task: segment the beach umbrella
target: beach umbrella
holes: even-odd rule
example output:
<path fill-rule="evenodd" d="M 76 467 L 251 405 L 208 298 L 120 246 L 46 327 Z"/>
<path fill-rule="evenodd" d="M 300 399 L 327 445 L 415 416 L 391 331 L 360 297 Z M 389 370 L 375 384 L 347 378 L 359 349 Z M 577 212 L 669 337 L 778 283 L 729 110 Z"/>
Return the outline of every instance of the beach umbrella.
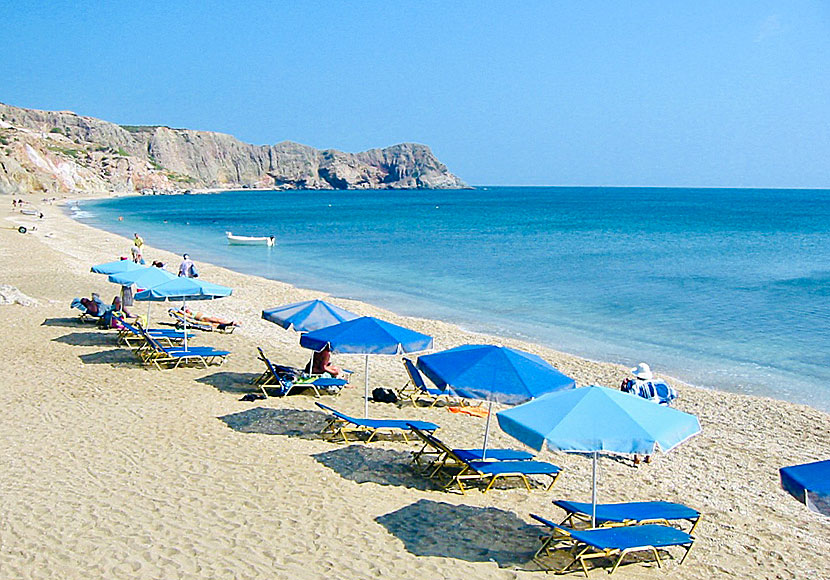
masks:
<path fill-rule="evenodd" d="M 697 417 L 669 407 L 659 405 L 631 394 L 599 386 L 589 386 L 568 391 L 552 393 L 498 413 L 497 418 L 502 430 L 532 448 L 540 451 L 546 442 L 550 448 L 564 451 L 591 453 L 593 458 L 592 489 L 592 526 L 596 520 L 597 487 L 596 482 L 598 453 L 651 455 L 658 450 L 667 452 L 701 431 Z"/>
<path fill-rule="evenodd" d="M 133 299 L 143 301 L 168 301 L 181 300 L 183 311 L 188 300 L 209 300 L 229 296 L 233 293 L 231 288 L 203 281 L 195 278 L 181 277 L 173 277 L 172 279 L 137 293 Z M 187 350 L 187 330 L 185 319 L 184 337 L 184 349 Z"/>
<path fill-rule="evenodd" d="M 174 274 L 161 268 L 144 266 L 137 269 L 133 269 L 123 272 L 112 274 L 108 276 L 108 281 L 124 286 L 130 286 L 135 285 L 137 288 L 144 289 L 150 288 L 178 277 Z"/>
<path fill-rule="evenodd" d="M 175 275 L 161 268 L 143 266 L 138 269 L 133 269 L 123 272 L 109 275 L 108 280 L 119 285 L 128 287 L 134 285 L 139 289 L 144 289 L 152 287 L 177 277 Z M 149 326 L 150 316 L 150 307 L 152 302 L 148 301 L 147 323 Z"/>
<path fill-rule="evenodd" d="M 440 388 L 451 388 L 455 394 L 466 398 L 488 400 L 490 412 L 494 402 L 513 405 L 521 403 L 550 392 L 575 388 L 575 382 L 537 355 L 507 347 L 492 345 L 472 345 L 468 344 L 431 354 L 419 357 L 416 366 L 434 383 Z M 489 436 L 491 413 L 488 413 L 483 446 L 483 458 L 485 457 Z"/>
<path fill-rule="evenodd" d="M 286 329 L 293 329 L 299 332 L 309 332 L 358 318 L 357 315 L 323 300 L 315 299 L 281 306 L 262 311 L 262 318 L 272 322 Z"/>
<path fill-rule="evenodd" d="M 107 274 L 112 274 L 140 269 L 145 267 L 128 260 L 118 260 L 110 262 L 104 263 L 92 266 L 90 270 L 94 273 Z"/>
<path fill-rule="evenodd" d="M 433 345 L 432 337 L 411 330 L 373 317 L 366 316 L 316 330 L 302 335 L 300 339 L 300 346 L 319 352 L 327 346 L 335 353 L 365 354 L 365 401 L 364 408 L 365 416 L 368 417 L 369 377 L 369 355 L 393 355 L 423 351 L 431 349 Z"/>

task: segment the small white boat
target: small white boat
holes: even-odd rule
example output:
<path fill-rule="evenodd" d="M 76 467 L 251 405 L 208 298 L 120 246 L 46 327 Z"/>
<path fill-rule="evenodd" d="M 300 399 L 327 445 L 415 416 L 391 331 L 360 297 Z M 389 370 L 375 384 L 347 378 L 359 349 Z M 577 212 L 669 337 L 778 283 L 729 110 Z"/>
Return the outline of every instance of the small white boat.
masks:
<path fill-rule="evenodd" d="M 240 245 L 263 245 L 272 246 L 275 244 L 275 240 L 274 236 L 245 236 L 235 235 L 230 232 L 226 232 L 227 239 L 229 244 Z"/>

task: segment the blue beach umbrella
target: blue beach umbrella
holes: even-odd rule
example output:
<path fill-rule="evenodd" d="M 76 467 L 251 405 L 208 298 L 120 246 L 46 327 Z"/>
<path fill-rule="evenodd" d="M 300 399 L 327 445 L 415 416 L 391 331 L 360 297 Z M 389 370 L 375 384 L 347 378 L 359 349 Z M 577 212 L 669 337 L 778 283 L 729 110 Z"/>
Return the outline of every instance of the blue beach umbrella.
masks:
<path fill-rule="evenodd" d="M 128 260 L 117 260 L 115 261 L 95 265 L 91 267 L 91 272 L 109 275 L 124 272 L 141 269 L 145 267 Z"/>
<path fill-rule="evenodd" d="M 335 353 L 365 354 L 365 416 L 368 417 L 369 371 L 369 355 L 385 354 L 392 355 L 422 351 L 431 349 L 433 345 L 432 337 L 411 330 L 376 318 L 366 316 L 316 330 L 302 335 L 300 339 L 300 346 L 319 352 L 327 346 Z"/>
<path fill-rule="evenodd" d="M 181 300 L 183 310 L 188 300 L 209 300 L 229 296 L 233 293 L 231 288 L 193 278 L 181 277 L 175 277 L 167 281 L 137 293 L 134 298 L 141 301 L 166 301 Z M 184 335 L 184 349 L 187 350 L 187 330 L 185 321 Z"/>
<path fill-rule="evenodd" d="M 592 524 L 595 524 L 597 458 L 599 453 L 624 454 L 652 454 L 658 450 L 668 452 L 699 432 L 701 428 L 697 417 L 666 406 L 662 406 L 628 393 L 597 386 L 589 386 L 568 391 L 552 393 L 496 414 L 501 429 L 530 447 L 540 451 L 547 441 L 549 448 L 572 452 L 587 452 L 593 455 Z"/>
<path fill-rule="evenodd" d="M 466 398 L 488 400 L 491 412 L 493 402 L 514 405 L 554 391 L 575 389 L 575 381 L 561 372 L 537 355 L 507 347 L 491 345 L 464 345 L 419 357 L 416 366 L 440 388 L 451 388 L 455 394 Z M 483 449 L 486 455 L 491 413 L 488 412 Z"/>
<path fill-rule="evenodd" d="M 143 266 L 138 269 L 133 269 L 123 272 L 109 275 L 108 280 L 119 285 L 128 287 L 134 285 L 140 289 L 145 289 L 163 283 L 176 277 L 175 275 L 163 269 L 156 267 L 149 267 Z M 150 306 L 153 302 L 148 302 L 147 323 L 149 326 L 150 316 Z"/>
<path fill-rule="evenodd" d="M 146 289 L 176 278 L 176 275 L 157 267 L 140 267 L 140 269 L 133 269 L 123 272 L 109 275 L 108 281 L 124 286 L 130 286 L 135 285 L 139 288 Z"/>
<path fill-rule="evenodd" d="M 322 300 L 316 299 L 281 306 L 262 311 L 262 318 L 272 322 L 286 329 L 293 329 L 299 332 L 309 332 L 358 318 L 358 315 Z"/>

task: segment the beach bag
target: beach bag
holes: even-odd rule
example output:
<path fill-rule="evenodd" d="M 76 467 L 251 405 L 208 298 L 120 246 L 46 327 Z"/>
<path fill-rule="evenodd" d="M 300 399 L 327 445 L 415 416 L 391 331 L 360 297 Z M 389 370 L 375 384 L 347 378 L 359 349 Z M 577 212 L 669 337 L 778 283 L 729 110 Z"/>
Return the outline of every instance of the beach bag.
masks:
<path fill-rule="evenodd" d="M 398 398 L 396 394 L 393 390 L 386 388 L 375 388 L 372 392 L 372 397 L 374 402 L 394 403 L 398 403 Z"/>

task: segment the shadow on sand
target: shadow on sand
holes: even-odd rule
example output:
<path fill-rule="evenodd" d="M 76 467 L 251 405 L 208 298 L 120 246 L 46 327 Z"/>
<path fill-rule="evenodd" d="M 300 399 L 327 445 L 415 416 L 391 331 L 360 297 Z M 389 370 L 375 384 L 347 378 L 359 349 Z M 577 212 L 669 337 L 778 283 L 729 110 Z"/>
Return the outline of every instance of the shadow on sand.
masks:
<path fill-rule="evenodd" d="M 41 326 L 49 326 L 73 328 L 94 328 L 97 323 L 97 319 L 89 319 L 85 321 L 78 317 L 68 317 L 64 318 L 46 318 L 41 324 Z"/>
<path fill-rule="evenodd" d="M 278 409 L 258 407 L 246 411 L 220 417 L 218 418 L 235 431 L 246 433 L 257 433 L 273 435 L 281 435 L 309 439 L 320 439 L 320 433 L 327 421 L 327 415 L 316 411 L 291 409 Z"/>
<path fill-rule="evenodd" d="M 195 381 L 209 385 L 222 392 L 236 394 L 257 393 L 261 392 L 258 386 L 250 383 L 261 374 L 257 373 L 247 373 L 224 371 L 220 371 L 197 379 Z"/>
<path fill-rule="evenodd" d="M 102 331 L 90 331 L 86 332 L 75 332 L 51 339 L 55 342 L 76 346 L 113 346 L 116 341 L 116 336 Z"/>
<path fill-rule="evenodd" d="M 79 357 L 84 364 L 99 364 L 122 365 L 137 366 L 139 362 L 129 349 L 113 349 L 111 350 L 101 351 L 94 353 L 80 355 Z"/>
<path fill-rule="evenodd" d="M 495 508 L 487 508 L 451 504 L 423 499 L 390 513 L 377 517 L 376 521 L 404 543 L 406 550 L 417 556 L 433 556 L 457 559 L 472 562 L 495 562 L 501 568 L 515 567 L 539 569 L 531 560 L 538 546 L 541 528 L 530 525 L 522 520 L 514 513 Z"/>
<path fill-rule="evenodd" d="M 313 456 L 317 461 L 336 472 L 342 477 L 358 483 L 375 483 L 381 485 L 403 487 L 422 490 L 433 490 L 437 489 L 431 482 L 416 472 L 411 465 L 411 452 L 394 450 L 358 444 L 348 446 L 317 454 Z"/>

